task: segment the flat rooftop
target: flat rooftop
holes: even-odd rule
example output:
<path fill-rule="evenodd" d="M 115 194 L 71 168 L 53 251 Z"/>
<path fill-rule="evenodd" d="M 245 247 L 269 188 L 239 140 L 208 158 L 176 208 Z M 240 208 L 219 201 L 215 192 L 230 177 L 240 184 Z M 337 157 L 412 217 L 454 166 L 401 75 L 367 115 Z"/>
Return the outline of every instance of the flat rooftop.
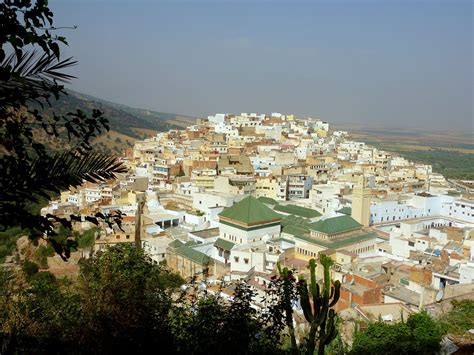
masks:
<path fill-rule="evenodd" d="M 404 287 L 398 287 L 392 290 L 383 290 L 383 294 L 396 299 L 405 303 L 407 303 L 413 305 L 418 306 L 420 301 L 420 294 L 416 292 L 410 290 Z"/>
<path fill-rule="evenodd" d="M 191 235 L 198 237 L 203 239 L 214 238 L 219 236 L 219 229 L 217 226 L 216 228 L 212 228 L 199 231 L 190 232 Z"/>

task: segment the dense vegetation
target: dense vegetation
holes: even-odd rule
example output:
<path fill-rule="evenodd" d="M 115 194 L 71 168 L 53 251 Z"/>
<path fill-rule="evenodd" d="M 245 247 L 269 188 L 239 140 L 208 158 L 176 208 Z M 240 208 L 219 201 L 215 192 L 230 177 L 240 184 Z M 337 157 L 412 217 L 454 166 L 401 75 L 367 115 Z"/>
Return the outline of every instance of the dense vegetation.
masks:
<path fill-rule="evenodd" d="M 237 285 L 233 302 L 229 302 L 218 295 L 209 293 L 199 285 L 193 284 L 185 291 L 178 289 L 183 283 L 182 278 L 163 267 L 150 263 L 142 251 L 129 245 L 119 245 L 82 262 L 79 277 L 75 280 L 57 279 L 47 272 L 38 272 L 38 266 L 30 262 L 23 264 L 23 273 L 17 274 L 1 270 L 0 333 L 2 352 L 31 353 L 80 353 L 139 352 L 151 349 L 159 349 L 164 353 L 275 353 L 279 352 L 281 329 L 278 322 L 271 322 L 251 307 L 251 300 L 254 294 L 246 285 Z"/>
<path fill-rule="evenodd" d="M 63 71 L 77 63 L 73 59 L 61 57 L 61 45 L 68 45 L 65 37 L 59 35 L 53 24 L 53 14 L 46 1 L 7 0 L 0 3 L 0 164 L 2 171 L 0 179 L 0 231 L 9 233 L 8 229 L 19 227 L 33 239 L 45 238 L 63 258 L 67 258 L 77 242 L 64 238 L 63 244 L 54 239 L 57 223 L 69 228 L 72 222 L 52 215 L 43 216 L 30 206 L 40 205 L 41 201 L 70 188 L 80 186 L 84 181 L 97 182 L 115 178 L 115 174 L 127 172 L 124 165 L 115 157 L 93 150 L 92 141 L 103 133 L 109 130 L 109 123 L 101 111 L 94 108 L 87 113 L 75 107 L 72 112 L 58 112 L 52 109 L 46 116 L 43 108 L 52 107 L 52 103 L 66 95 L 63 84 L 74 78 Z M 56 152 L 52 152 L 44 138 L 57 139 L 64 136 L 67 142 Z"/>
<path fill-rule="evenodd" d="M 3 232 L 0 232 L 0 263 L 4 262 L 6 257 L 12 254 L 16 247 L 16 243 L 18 238 L 22 235 L 22 230 L 19 226 L 14 228 L 11 228 Z"/>
<path fill-rule="evenodd" d="M 413 161 L 432 165 L 433 171 L 441 174 L 447 178 L 451 179 L 470 180 L 474 180 L 474 154 L 463 153 L 459 152 L 440 149 L 432 149 L 425 151 L 399 151 L 400 154 L 406 158 Z"/>
<path fill-rule="evenodd" d="M 474 329 L 474 300 L 464 300 L 458 301 L 454 300 L 452 303 L 453 309 L 441 317 L 440 321 L 444 329 L 450 334 L 455 336 L 468 337 L 474 344 L 474 334 L 467 332 L 471 329 Z"/>
<path fill-rule="evenodd" d="M 25 260 L 21 271 L 0 270 L 0 341 L 2 352 L 46 354 L 63 353 L 83 354 L 87 353 L 140 352 L 157 349 L 164 353 L 193 354 L 307 353 L 312 355 L 321 338 L 320 328 L 312 351 L 308 351 L 311 321 L 307 323 L 306 331 L 296 337 L 298 344 L 294 345 L 292 339 L 291 306 L 306 293 L 301 287 L 307 284 L 294 278 L 291 270 L 281 270 L 269 285 L 264 308 L 258 310 L 252 306 L 257 293 L 244 283 L 232 284 L 234 294 L 232 302 L 220 295 L 219 290 L 210 291 L 203 283 L 192 281 L 182 288 L 184 280 L 164 266 L 151 264 L 143 252 L 131 245 L 122 244 L 81 261 L 79 277 L 58 279 L 48 272 L 40 272 L 37 263 Z M 464 335 L 473 325 L 474 300 L 454 303 L 454 309 L 436 321 L 425 312 L 412 315 L 404 322 L 393 324 L 378 322 L 371 323 L 363 330 L 356 332 L 352 349 L 343 344 L 340 337 L 332 337 L 326 349 L 318 353 L 339 354 L 433 354 L 439 350 L 442 336 L 446 333 Z M 311 307 L 306 308 L 302 300 L 303 310 L 310 321 L 316 309 Z M 310 284 L 307 289 L 311 298 L 317 284 Z M 320 297 L 324 298 L 324 284 L 322 284 Z M 327 318 L 314 318 L 319 322 Z"/>
<path fill-rule="evenodd" d="M 388 324 L 381 321 L 369 324 L 365 331 L 356 333 L 352 347 L 351 354 L 427 354 L 434 354 L 438 352 L 440 348 L 440 344 L 444 331 L 442 327 L 425 312 L 421 312 L 410 316 L 407 321 L 394 324 Z"/>

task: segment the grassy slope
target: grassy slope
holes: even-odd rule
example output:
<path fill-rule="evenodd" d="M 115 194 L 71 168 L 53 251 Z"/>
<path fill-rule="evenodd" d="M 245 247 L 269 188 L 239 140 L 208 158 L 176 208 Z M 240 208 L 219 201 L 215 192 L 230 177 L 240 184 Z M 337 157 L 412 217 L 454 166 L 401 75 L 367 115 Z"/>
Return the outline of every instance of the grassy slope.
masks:
<path fill-rule="evenodd" d="M 135 140 L 142 139 L 154 135 L 158 131 L 167 131 L 170 129 L 179 129 L 191 125 L 195 121 L 194 117 L 185 116 L 136 108 L 132 108 L 127 106 L 109 102 L 87 95 L 79 93 L 73 91 L 69 91 L 69 95 L 60 97 L 60 100 L 53 102 L 53 107 L 46 110 L 46 114 L 50 114 L 54 111 L 57 114 L 64 115 L 69 112 L 73 112 L 79 109 L 90 115 L 93 109 L 98 109 L 104 112 L 104 116 L 108 119 L 111 130 L 110 132 L 99 137 L 94 142 L 97 149 L 102 151 L 119 154 L 126 148 L 131 146 Z M 36 138 L 40 141 L 47 142 L 54 150 L 68 145 L 63 139 L 56 140 L 48 137 L 41 132 L 36 132 Z"/>

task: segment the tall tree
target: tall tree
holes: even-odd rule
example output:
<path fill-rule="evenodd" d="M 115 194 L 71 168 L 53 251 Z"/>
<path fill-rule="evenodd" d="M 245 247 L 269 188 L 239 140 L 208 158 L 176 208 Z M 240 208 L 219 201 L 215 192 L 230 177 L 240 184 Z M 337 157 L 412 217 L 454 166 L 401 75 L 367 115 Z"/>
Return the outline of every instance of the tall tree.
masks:
<path fill-rule="evenodd" d="M 109 129 L 108 121 L 99 110 L 92 110 L 90 117 L 80 110 L 63 115 L 52 114 L 44 115 L 41 109 L 51 105 L 63 95 L 67 95 L 63 84 L 74 78 L 62 71 L 76 64 L 72 58 L 61 59 L 61 45 L 67 45 L 66 38 L 57 34 L 59 29 L 53 26 L 53 14 L 48 5 L 47 0 L 6 0 L 0 4 L 0 170 L 0 228 L 5 229 L 12 226 L 19 226 L 29 229 L 32 236 L 52 235 L 54 228 L 54 219 L 43 217 L 31 211 L 30 205 L 38 202 L 40 198 L 49 199 L 52 194 L 81 185 L 83 181 L 98 182 L 113 178 L 119 173 L 126 172 L 125 167 L 114 157 L 93 151 L 91 143 L 93 138 Z M 68 143 L 67 151 L 53 152 L 38 139 L 46 137 L 67 137 Z M 67 250 L 71 245 L 63 245 Z"/>

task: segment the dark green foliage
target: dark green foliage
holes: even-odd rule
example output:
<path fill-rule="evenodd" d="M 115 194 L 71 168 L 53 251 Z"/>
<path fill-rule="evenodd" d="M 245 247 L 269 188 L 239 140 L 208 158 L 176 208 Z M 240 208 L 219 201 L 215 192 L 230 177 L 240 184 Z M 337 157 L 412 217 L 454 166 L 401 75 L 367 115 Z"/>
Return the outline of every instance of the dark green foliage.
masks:
<path fill-rule="evenodd" d="M 42 271 L 35 274 L 31 277 L 30 281 L 32 285 L 45 284 L 55 284 L 56 282 L 56 277 L 51 273 L 47 271 Z"/>
<path fill-rule="evenodd" d="M 0 228 L 4 230 L 17 226 L 28 229 L 31 237 L 36 238 L 45 234 L 49 237 L 54 234 L 56 220 L 50 216 L 43 217 L 27 208 L 32 204 L 70 187 L 82 184 L 82 179 L 95 182 L 113 178 L 116 173 L 125 172 L 125 168 L 115 158 L 92 152 L 91 140 L 109 129 L 108 121 L 99 110 L 93 109 L 90 116 L 81 110 L 60 114 L 53 112 L 46 116 L 37 107 L 50 106 L 52 101 L 66 94 L 61 84 L 74 78 L 62 71 L 77 63 L 70 58 L 60 59 L 60 44 L 67 44 L 65 38 L 54 34 L 57 29 L 53 27 L 53 14 L 48 6 L 47 1 L 39 0 L 35 2 L 19 0 L 8 0 L 0 3 L 0 162 L 2 173 L 0 177 Z M 49 150 L 38 138 L 38 130 L 47 137 L 55 138 L 67 136 L 69 150 L 52 155 Z M 68 239 L 60 243 L 51 239 L 51 244 L 66 259 L 74 243 Z"/>
<path fill-rule="evenodd" d="M 161 347 L 171 349 L 173 342 L 167 327 L 167 316 L 171 303 L 171 292 L 182 284 L 183 280 L 160 266 L 151 264 L 142 251 L 129 245 L 122 245 L 112 248 L 104 253 L 100 253 L 82 263 L 78 283 L 60 282 L 51 274 L 47 272 L 36 273 L 29 279 L 30 287 L 17 290 L 16 296 L 8 300 L 4 297 L 0 300 L 0 304 L 7 307 L 0 326 L 0 339 L 6 352 L 32 353 L 57 353 L 59 348 L 64 353 L 119 353 L 144 350 L 149 346 Z"/>
<path fill-rule="evenodd" d="M 93 228 L 84 232 L 80 235 L 77 237 L 78 247 L 81 248 L 86 248 L 91 247 L 94 245 L 96 237 L 96 233 L 98 232 L 98 228 Z"/>
<path fill-rule="evenodd" d="M 390 324 L 379 322 L 369 324 L 367 330 L 355 334 L 351 354 L 434 354 L 440 349 L 440 343 L 444 332 L 441 326 L 424 311 L 419 313 L 410 315 L 406 323 L 402 322 L 395 324 Z"/>
<path fill-rule="evenodd" d="M 263 313 L 252 307 L 252 299 L 256 293 L 246 284 L 237 284 L 232 302 L 209 292 L 193 281 L 186 291 L 178 291 L 184 280 L 163 267 L 150 263 L 142 251 L 130 245 L 119 245 L 97 254 L 82 263 L 77 283 L 57 280 L 48 272 L 38 272 L 29 279 L 29 287 L 13 288 L 2 281 L 8 290 L 13 290 L 13 296 L 1 293 L 0 304 L 1 308 L 0 337 L 2 349 L 7 353 L 24 353 L 47 354 L 60 352 L 85 354 L 96 353 L 141 353 L 153 348 L 161 353 L 198 354 L 227 353 L 238 354 L 263 353 L 272 354 L 285 352 L 281 349 L 281 332 L 274 332 L 273 324 L 268 322 Z"/>
<path fill-rule="evenodd" d="M 252 297 L 255 297 L 255 293 L 248 285 L 241 283 L 236 286 L 233 302 L 229 302 L 221 297 L 209 294 L 205 291 L 200 291 L 198 285 L 192 289 L 191 294 L 184 293 L 183 298 L 191 296 L 192 301 L 180 307 L 174 307 L 169 318 L 171 331 L 175 340 L 174 347 L 178 353 L 189 354 L 217 354 L 228 353 L 239 354 L 254 353 L 258 354 L 265 353 L 276 353 L 281 352 L 280 348 L 279 335 L 273 337 L 268 331 L 268 325 L 265 320 L 251 305 Z M 201 297 L 195 297 L 197 293 L 201 293 Z"/>
<path fill-rule="evenodd" d="M 468 299 L 459 301 L 453 300 L 452 303 L 453 309 L 440 317 L 440 322 L 445 330 L 450 334 L 461 336 L 466 336 L 469 329 L 474 329 L 474 300 L 469 300 Z"/>
<path fill-rule="evenodd" d="M 28 260 L 27 260 L 23 263 L 22 270 L 28 278 L 30 278 L 37 273 L 38 273 L 39 269 L 39 266 L 35 263 Z"/>
<path fill-rule="evenodd" d="M 35 252 L 34 257 L 35 259 L 38 263 L 40 267 L 44 269 L 48 267 L 47 258 L 54 255 L 54 248 L 50 245 L 40 245 L 36 251 Z"/>
<path fill-rule="evenodd" d="M 169 338 L 161 326 L 160 321 L 170 305 L 169 291 L 181 284 L 182 280 L 175 279 L 176 283 L 168 282 L 167 271 L 149 262 L 141 250 L 127 244 L 115 247 L 104 253 L 99 253 L 94 257 L 84 261 L 81 267 L 81 292 L 84 296 L 83 301 L 83 313 L 84 331 L 80 340 L 89 349 L 94 349 L 98 352 L 114 349 L 117 351 L 138 350 L 147 344 L 154 345 L 154 339 L 160 338 L 165 342 Z"/>
<path fill-rule="evenodd" d="M 7 256 L 12 254 L 16 247 L 16 243 L 18 238 L 23 234 L 23 230 L 19 227 L 13 227 L 15 228 L 10 228 L 3 232 L 0 232 L 0 263 L 4 263 L 6 256 Z"/>
<path fill-rule="evenodd" d="M 75 340 L 76 323 L 81 313 L 78 296 L 66 289 L 61 289 L 55 277 L 48 272 L 39 272 L 30 279 L 30 287 L 20 291 L 16 297 L 6 304 L 10 313 L 1 330 L 0 339 L 3 335 L 3 349 L 7 352 L 24 353 L 37 353 L 42 354 L 57 353 L 60 346 L 67 346 L 72 350 Z"/>

